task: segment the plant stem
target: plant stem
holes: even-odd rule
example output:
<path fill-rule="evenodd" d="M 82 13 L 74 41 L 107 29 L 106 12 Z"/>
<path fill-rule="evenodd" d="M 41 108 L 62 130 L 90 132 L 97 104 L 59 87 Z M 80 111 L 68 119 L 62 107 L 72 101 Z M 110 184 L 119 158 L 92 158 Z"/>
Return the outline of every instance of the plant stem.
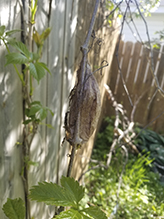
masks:
<path fill-rule="evenodd" d="M 71 172 L 72 168 L 75 155 L 76 148 L 77 147 L 73 146 L 72 147 L 70 158 L 68 169 L 67 173 L 67 177 L 70 177 L 71 176 Z"/>

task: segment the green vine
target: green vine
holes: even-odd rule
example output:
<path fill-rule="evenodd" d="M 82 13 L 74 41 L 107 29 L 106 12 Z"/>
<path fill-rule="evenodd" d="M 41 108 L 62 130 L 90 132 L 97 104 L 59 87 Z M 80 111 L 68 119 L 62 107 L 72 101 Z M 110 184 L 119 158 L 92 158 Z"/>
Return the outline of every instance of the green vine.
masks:
<path fill-rule="evenodd" d="M 42 55 L 42 51 L 43 47 L 45 41 L 49 35 L 51 30 L 48 28 L 41 33 L 41 35 L 36 31 L 33 25 L 35 24 L 35 17 L 37 9 L 37 1 L 31 1 L 31 8 L 30 6 L 31 15 L 29 27 L 28 45 L 26 45 L 22 42 L 17 40 L 12 35 L 23 30 L 15 30 L 7 31 L 5 26 L 0 26 L 0 39 L 5 46 L 8 53 L 6 56 L 6 62 L 5 66 L 12 64 L 21 82 L 23 89 L 23 124 L 24 126 L 22 136 L 23 134 L 22 148 L 23 156 L 22 160 L 23 162 L 21 174 L 23 180 L 25 195 L 26 217 L 31 218 L 30 213 L 30 203 L 28 199 L 28 193 L 29 189 L 28 182 L 28 176 L 29 166 L 37 164 L 30 160 L 30 149 L 35 135 L 37 131 L 38 127 L 47 116 L 49 111 L 53 116 L 53 112 L 49 108 L 42 105 L 40 101 L 33 101 L 33 81 L 35 80 L 39 83 L 46 74 L 47 71 L 50 75 L 51 74 L 46 64 L 40 61 Z M 36 42 L 37 49 L 36 53 L 32 51 L 32 41 Z M 19 64 L 22 68 L 17 68 Z"/>

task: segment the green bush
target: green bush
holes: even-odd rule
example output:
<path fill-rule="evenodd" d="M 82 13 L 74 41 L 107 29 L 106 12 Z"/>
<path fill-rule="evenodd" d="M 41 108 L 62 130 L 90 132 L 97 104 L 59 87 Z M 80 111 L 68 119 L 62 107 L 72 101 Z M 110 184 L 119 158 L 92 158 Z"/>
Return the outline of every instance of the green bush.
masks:
<path fill-rule="evenodd" d="M 164 217 L 164 202 L 163 198 L 164 194 L 164 187 L 160 183 L 159 178 L 159 174 L 152 172 L 152 163 L 154 160 L 151 151 L 148 150 L 142 155 L 135 156 L 135 155 L 129 153 L 129 157 L 123 175 L 121 175 L 125 162 L 126 158 L 121 148 L 117 146 L 113 155 L 111 163 L 108 169 L 104 168 L 100 168 L 94 169 L 87 173 L 86 177 L 86 181 L 87 193 L 89 202 L 93 203 L 94 205 L 101 206 L 101 208 L 105 210 L 106 215 L 111 218 L 140 219 L 140 218 L 144 219 Z M 106 122 L 106 126 L 98 135 L 94 150 L 93 151 L 92 158 L 100 160 L 103 160 L 105 166 L 106 157 L 107 156 L 103 155 L 108 153 L 110 149 L 110 145 L 112 144 L 113 133 L 112 133 L 114 121 L 108 118 L 104 121 Z M 142 137 L 140 135 L 136 142 L 142 144 Z"/>
<path fill-rule="evenodd" d="M 93 151 L 92 158 L 95 159 L 99 160 L 103 160 L 107 158 L 107 153 L 109 153 L 110 147 L 113 141 L 114 125 L 113 127 L 114 121 L 114 117 L 111 118 L 107 117 L 103 120 L 103 123 L 100 131 L 97 135 L 96 141 L 95 144 Z"/>
<path fill-rule="evenodd" d="M 87 188 L 87 193 L 90 201 L 96 205 L 101 206 L 105 211 L 108 217 L 112 215 L 114 219 L 117 211 L 117 218 L 124 218 L 128 219 L 135 218 L 135 219 L 142 218 L 157 218 L 160 216 L 164 216 L 164 203 L 163 199 L 164 191 L 164 187 L 160 185 L 158 179 L 158 175 L 150 171 L 149 167 L 150 161 L 147 156 L 139 156 L 137 159 L 131 156 L 125 169 L 125 173 L 123 174 L 121 187 L 118 196 L 119 179 L 123 164 L 123 160 L 120 160 L 120 155 L 121 151 L 119 151 L 111 163 L 111 166 L 107 169 L 101 168 L 90 171 L 86 178 L 87 182 L 86 186 Z"/>

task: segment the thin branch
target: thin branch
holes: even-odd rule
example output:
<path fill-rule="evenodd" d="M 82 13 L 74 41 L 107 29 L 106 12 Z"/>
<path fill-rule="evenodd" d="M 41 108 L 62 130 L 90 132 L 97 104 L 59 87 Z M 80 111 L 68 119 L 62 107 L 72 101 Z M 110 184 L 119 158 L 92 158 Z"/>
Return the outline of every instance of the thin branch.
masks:
<path fill-rule="evenodd" d="M 99 5 L 100 1 L 101 0 L 96 0 L 95 7 L 92 16 L 88 32 L 87 36 L 84 43 L 81 48 L 83 53 L 83 57 L 81 65 L 81 75 L 78 75 L 79 79 L 79 84 L 82 86 L 79 86 L 80 97 L 79 98 L 77 104 L 77 110 L 78 114 L 76 120 L 75 126 L 74 139 L 73 138 L 74 145 L 72 145 L 72 149 L 71 153 L 70 160 L 67 173 L 67 176 L 70 176 L 73 163 L 75 154 L 76 148 L 78 148 L 78 140 L 80 139 L 76 139 L 79 137 L 79 129 L 80 111 L 80 104 L 82 99 L 83 89 L 84 82 L 86 70 L 87 61 L 87 57 L 89 44 L 90 39 L 92 34 L 95 21 Z"/>
<path fill-rule="evenodd" d="M 67 172 L 67 177 L 70 177 L 71 176 L 71 172 L 72 168 L 75 155 L 76 147 L 73 146 L 72 149 L 70 157 L 70 159 Z"/>
<path fill-rule="evenodd" d="M 148 37 L 148 41 L 150 49 L 151 59 L 151 67 L 154 78 L 155 79 L 156 85 L 159 91 L 163 94 L 164 94 L 164 92 L 160 86 L 159 83 L 158 79 L 154 72 L 154 59 L 153 50 L 151 44 L 150 37 L 148 29 L 148 27 L 147 23 L 140 10 L 137 0 L 135 0 L 136 6 L 141 17 L 145 25 L 147 37 Z"/>
<path fill-rule="evenodd" d="M 126 17 L 127 12 L 129 8 L 129 3 L 127 3 L 127 6 L 124 14 L 122 23 L 121 28 L 121 30 L 119 36 L 119 40 L 118 42 L 116 51 L 117 51 L 116 53 L 117 63 L 119 71 L 123 85 L 125 91 L 128 97 L 129 101 L 132 107 L 133 105 L 132 101 L 131 99 L 127 88 L 126 85 L 122 72 L 120 65 L 119 58 L 119 48 L 122 35 L 124 24 Z"/>
<path fill-rule="evenodd" d="M 103 62 L 106 62 L 106 64 L 97 69 L 93 72 L 89 74 L 87 78 L 85 79 L 84 83 L 86 83 L 86 82 L 90 76 L 91 76 L 97 72 L 97 71 L 101 70 L 106 67 L 110 65 L 109 64 L 108 62 L 104 60 Z"/>

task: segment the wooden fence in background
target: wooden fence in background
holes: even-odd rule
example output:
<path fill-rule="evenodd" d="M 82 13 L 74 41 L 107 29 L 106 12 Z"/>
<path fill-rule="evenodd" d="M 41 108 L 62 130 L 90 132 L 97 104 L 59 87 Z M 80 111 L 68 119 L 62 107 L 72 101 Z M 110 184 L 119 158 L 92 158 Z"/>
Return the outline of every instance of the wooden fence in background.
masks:
<path fill-rule="evenodd" d="M 157 131 L 163 132 L 164 115 L 162 114 L 164 111 L 164 97 L 160 92 L 156 92 L 157 89 L 154 77 L 152 73 L 151 61 L 150 54 L 150 50 L 144 46 L 140 43 L 125 42 L 121 41 L 120 43 L 119 50 L 116 48 L 115 54 L 113 60 L 110 75 L 109 85 L 118 102 L 123 104 L 124 108 L 128 111 L 127 112 L 130 119 L 133 107 L 131 105 L 128 97 L 123 86 L 123 84 L 120 73 L 121 73 L 123 77 L 131 99 L 133 104 L 136 109 L 134 113 L 134 121 L 139 123 L 143 127 L 151 123 L 149 127 Z M 164 47 L 162 46 L 158 49 L 154 49 L 153 53 L 154 55 L 154 73 L 157 77 L 161 88 L 164 89 Z M 106 115 L 111 115 L 111 108 L 109 100 L 106 100 Z M 158 119 L 154 119 L 160 115 L 161 115 Z M 118 53 L 118 59 L 116 54 Z"/>
<path fill-rule="evenodd" d="M 40 83 L 35 85 L 34 96 L 34 100 L 40 100 L 43 106 L 47 106 L 54 112 L 54 116 L 49 115 L 45 122 L 52 125 L 55 129 L 50 129 L 43 125 L 38 129 L 30 149 L 31 160 L 37 162 L 38 166 L 30 166 L 29 173 L 29 186 L 35 185 L 40 181 L 46 181 L 59 182 L 61 176 L 66 174 L 67 168 L 69 148 L 68 143 L 61 147 L 61 142 L 64 135 L 63 123 L 65 112 L 67 111 L 69 90 L 73 87 L 74 75 L 74 71 L 78 67 L 80 59 L 80 48 L 85 39 L 87 30 L 94 6 L 96 0 L 77 1 L 79 0 L 52 0 L 51 8 L 48 0 L 39 0 L 36 18 L 35 28 L 40 33 L 48 27 L 52 29 L 49 37 L 44 44 L 42 61 L 47 63 L 52 75 L 47 75 Z M 23 127 L 22 123 L 23 117 L 22 98 L 22 86 L 12 66 L 4 66 L 6 53 L 4 46 L 0 43 L 0 219 L 6 219 L 2 211 L 2 206 L 6 201 L 8 197 L 13 198 L 21 197 L 24 201 L 24 193 L 23 180 L 21 176 L 22 164 L 22 145 Z M 104 59 L 108 61 L 109 67 L 103 70 L 103 75 L 97 74 L 96 76 L 100 86 L 102 101 L 103 103 L 104 91 L 103 84 L 107 82 L 108 76 L 113 54 L 117 39 L 117 32 L 113 27 L 103 26 L 105 13 L 102 7 L 98 14 L 95 27 L 95 31 L 96 35 L 94 47 L 91 51 L 89 57 L 91 65 L 94 71 L 98 67 Z M 29 1 L 5 0 L 0 1 L 0 25 L 5 25 L 7 30 L 20 29 L 23 21 L 21 11 L 23 6 L 26 29 L 28 29 L 29 11 Z M 93 147 L 94 134 L 89 143 L 85 145 L 77 152 L 73 174 L 77 179 L 86 167 Z M 48 219 L 53 217 L 54 212 L 54 208 L 48 207 L 41 203 L 31 202 L 31 213 L 34 218 Z M 17 33 L 17 39 L 21 41 L 21 35 Z M 98 42 L 102 40 L 101 46 Z"/>

